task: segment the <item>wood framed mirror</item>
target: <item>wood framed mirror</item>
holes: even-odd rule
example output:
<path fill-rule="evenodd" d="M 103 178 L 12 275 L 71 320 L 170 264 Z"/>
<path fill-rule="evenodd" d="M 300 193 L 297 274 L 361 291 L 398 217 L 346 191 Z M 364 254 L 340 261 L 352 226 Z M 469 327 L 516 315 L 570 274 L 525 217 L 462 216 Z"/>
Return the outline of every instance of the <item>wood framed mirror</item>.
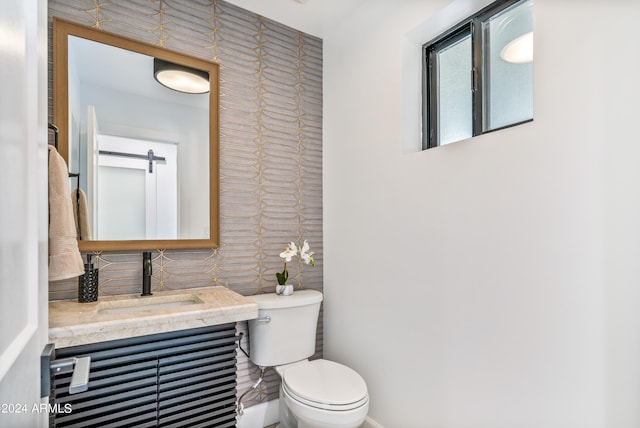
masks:
<path fill-rule="evenodd" d="M 69 181 L 75 191 L 71 201 L 79 208 L 80 218 L 79 247 L 81 251 L 100 251 L 205 248 L 216 248 L 219 244 L 219 68 L 218 64 L 59 19 L 53 18 L 53 123 L 59 128 L 58 149 L 72 172 L 79 175 Z M 160 61 L 209 74 L 209 91 L 201 94 L 179 92 L 166 87 L 154 78 L 154 69 Z"/>

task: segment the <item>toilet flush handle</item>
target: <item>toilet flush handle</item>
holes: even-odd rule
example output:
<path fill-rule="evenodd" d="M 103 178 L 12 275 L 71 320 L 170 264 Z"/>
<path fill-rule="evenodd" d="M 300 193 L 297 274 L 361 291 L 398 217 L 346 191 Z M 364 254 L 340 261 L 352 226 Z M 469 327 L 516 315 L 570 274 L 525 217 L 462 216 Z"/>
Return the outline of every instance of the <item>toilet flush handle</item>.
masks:
<path fill-rule="evenodd" d="M 262 322 L 267 323 L 271 322 L 271 318 L 270 316 L 266 316 L 262 318 L 258 318 L 254 321 L 258 322 Z"/>

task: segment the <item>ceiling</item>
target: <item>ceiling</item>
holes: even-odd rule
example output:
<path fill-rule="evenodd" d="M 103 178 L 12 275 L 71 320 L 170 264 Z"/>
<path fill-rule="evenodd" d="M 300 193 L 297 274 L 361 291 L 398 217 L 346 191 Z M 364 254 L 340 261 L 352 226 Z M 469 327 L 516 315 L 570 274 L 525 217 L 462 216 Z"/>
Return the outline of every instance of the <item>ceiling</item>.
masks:
<path fill-rule="evenodd" d="M 301 31 L 324 39 L 329 30 L 337 23 L 341 21 L 367 0 L 225 0 L 230 3 Z"/>
<path fill-rule="evenodd" d="M 209 98 L 207 94 L 186 94 L 171 90 L 157 83 L 153 77 L 153 57 L 133 52 L 74 36 L 69 36 L 69 75 L 73 77 L 68 84 L 85 84 L 95 88 L 100 87 L 109 91 L 118 91 L 122 93 L 139 95 L 160 101 L 202 108 L 208 108 Z M 85 88 L 83 92 L 89 90 Z"/>

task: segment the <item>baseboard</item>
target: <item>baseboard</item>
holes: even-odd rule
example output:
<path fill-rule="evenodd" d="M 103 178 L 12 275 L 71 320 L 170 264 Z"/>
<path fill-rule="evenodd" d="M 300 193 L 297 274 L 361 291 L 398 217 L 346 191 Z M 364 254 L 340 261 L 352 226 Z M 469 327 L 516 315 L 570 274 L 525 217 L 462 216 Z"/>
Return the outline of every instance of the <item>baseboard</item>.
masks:
<path fill-rule="evenodd" d="M 384 427 L 372 419 L 368 416 L 367 416 L 364 422 L 361 426 L 360 428 L 384 428 Z"/>
<path fill-rule="evenodd" d="M 279 422 L 279 399 L 273 400 L 256 405 L 244 409 L 243 415 L 237 417 L 237 423 L 236 428 L 263 428 Z M 360 428 L 384 428 L 384 427 L 368 416 L 367 416 Z"/>
<path fill-rule="evenodd" d="M 279 400 L 275 399 L 270 401 L 258 404 L 244 409 L 243 415 L 238 415 L 236 428 L 262 428 L 279 422 Z"/>

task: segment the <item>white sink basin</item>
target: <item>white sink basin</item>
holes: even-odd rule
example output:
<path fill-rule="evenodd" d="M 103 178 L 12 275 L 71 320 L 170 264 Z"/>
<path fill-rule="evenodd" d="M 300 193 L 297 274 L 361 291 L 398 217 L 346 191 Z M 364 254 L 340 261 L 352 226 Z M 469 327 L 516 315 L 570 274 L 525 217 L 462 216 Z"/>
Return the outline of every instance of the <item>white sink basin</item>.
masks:
<path fill-rule="evenodd" d="M 128 313 L 152 310 L 173 308 L 178 307 L 204 303 L 198 296 L 191 294 L 182 294 L 178 295 L 151 296 L 125 300 L 102 302 L 98 303 L 97 314 L 111 314 Z"/>

